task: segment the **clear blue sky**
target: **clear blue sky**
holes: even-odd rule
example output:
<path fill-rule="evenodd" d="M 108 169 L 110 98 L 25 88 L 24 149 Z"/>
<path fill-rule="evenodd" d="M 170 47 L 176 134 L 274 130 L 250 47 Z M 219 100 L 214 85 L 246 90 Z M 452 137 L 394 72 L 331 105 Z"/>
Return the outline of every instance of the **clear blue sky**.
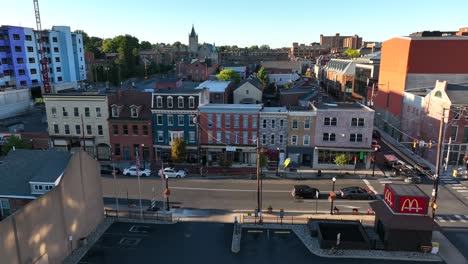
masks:
<path fill-rule="evenodd" d="M 339 32 L 343 35 L 359 34 L 365 41 L 383 41 L 395 36 L 403 36 L 416 31 L 429 30 L 456 30 L 460 27 L 468 26 L 466 10 L 468 5 L 466 0 L 394 0 L 328 1 L 298 0 L 294 1 L 264 0 L 237 0 L 231 1 L 191 0 L 62 0 L 39 0 L 43 28 L 50 28 L 54 25 L 69 25 L 73 30 L 81 29 L 93 36 L 109 38 L 122 34 L 129 34 L 135 36 L 141 41 L 172 43 L 176 41 L 187 43 L 191 25 L 195 24 L 200 43 L 206 42 L 218 45 L 232 45 L 245 46 L 267 44 L 273 47 L 290 46 L 292 42 L 308 43 L 319 42 L 319 34 L 332 35 Z M 2 11 L 0 18 L 0 25 L 14 25 L 35 28 L 33 0 L 0 0 Z"/>

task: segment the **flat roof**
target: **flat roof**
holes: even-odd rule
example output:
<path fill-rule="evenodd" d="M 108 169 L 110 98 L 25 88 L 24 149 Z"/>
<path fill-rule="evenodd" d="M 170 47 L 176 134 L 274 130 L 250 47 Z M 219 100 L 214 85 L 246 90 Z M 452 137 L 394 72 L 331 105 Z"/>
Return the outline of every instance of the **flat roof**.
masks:
<path fill-rule="evenodd" d="M 262 112 L 267 113 L 273 113 L 282 112 L 286 112 L 288 111 L 286 107 L 264 107 L 262 111 Z"/>
<path fill-rule="evenodd" d="M 340 103 L 336 102 L 334 103 L 315 103 L 314 105 L 317 109 L 324 110 L 343 109 L 363 109 L 367 110 L 372 111 L 372 110 L 363 105 L 359 103 Z"/>
<path fill-rule="evenodd" d="M 407 196 L 424 197 L 428 197 L 417 185 L 411 184 L 388 184 L 391 189 L 393 190 L 396 195 L 403 196 Z"/>
<path fill-rule="evenodd" d="M 209 80 L 197 85 L 199 86 L 194 89 L 199 89 L 208 88 L 210 92 L 224 92 L 231 82 L 232 81 L 217 81 Z"/>

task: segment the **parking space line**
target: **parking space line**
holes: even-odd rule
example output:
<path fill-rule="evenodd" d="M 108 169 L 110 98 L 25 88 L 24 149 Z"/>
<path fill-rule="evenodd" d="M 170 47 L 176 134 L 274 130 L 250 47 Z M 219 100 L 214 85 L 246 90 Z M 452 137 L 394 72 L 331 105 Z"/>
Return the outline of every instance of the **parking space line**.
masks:
<path fill-rule="evenodd" d="M 463 189 L 465 190 L 456 190 L 457 192 L 464 193 L 468 192 L 468 189 Z"/>
<path fill-rule="evenodd" d="M 247 230 L 248 233 L 263 233 L 263 230 Z"/>
<path fill-rule="evenodd" d="M 463 189 L 468 189 L 466 187 L 462 186 L 450 186 L 451 188 L 456 190 Z"/>
<path fill-rule="evenodd" d="M 463 219 L 460 215 L 453 215 L 461 221 L 461 222 L 466 223 L 467 223 L 467 220 Z"/>
<path fill-rule="evenodd" d="M 139 234 L 133 233 L 132 233 L 103 233 L 106 235 L 124 236 L 140 236 L 145 237 L 150 235 Z"/>

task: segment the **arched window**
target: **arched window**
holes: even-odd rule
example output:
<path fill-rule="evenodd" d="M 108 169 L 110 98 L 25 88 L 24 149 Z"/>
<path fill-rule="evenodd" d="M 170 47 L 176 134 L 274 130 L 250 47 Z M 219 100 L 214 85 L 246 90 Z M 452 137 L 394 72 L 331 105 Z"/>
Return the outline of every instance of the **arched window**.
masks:
<path fill-rule="evenodd" d="M 442 97 L 442 95 L 441 91 L 436 91 L 436 92 L 434 96 L 440 98 Z"/>

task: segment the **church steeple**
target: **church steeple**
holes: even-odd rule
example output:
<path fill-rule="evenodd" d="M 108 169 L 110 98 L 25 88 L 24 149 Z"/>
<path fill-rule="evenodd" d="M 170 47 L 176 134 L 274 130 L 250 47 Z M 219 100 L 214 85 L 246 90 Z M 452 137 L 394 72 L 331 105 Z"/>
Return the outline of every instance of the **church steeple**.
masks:
<path fill-rule="evenodd" d="M 193 23 L 192 26 L 191 32 L 189 36 L 189 52 L 193 53 L 197 53 L 198 51 L 198 36 L 195 31 Z"/>
<path fill-rule="evenodd" d="M 191 32 L 189 36 L 190 37 L 197 37 L 197 35 L 194 28 L 194 26 L 192 23 L 192 27 Z"/>

